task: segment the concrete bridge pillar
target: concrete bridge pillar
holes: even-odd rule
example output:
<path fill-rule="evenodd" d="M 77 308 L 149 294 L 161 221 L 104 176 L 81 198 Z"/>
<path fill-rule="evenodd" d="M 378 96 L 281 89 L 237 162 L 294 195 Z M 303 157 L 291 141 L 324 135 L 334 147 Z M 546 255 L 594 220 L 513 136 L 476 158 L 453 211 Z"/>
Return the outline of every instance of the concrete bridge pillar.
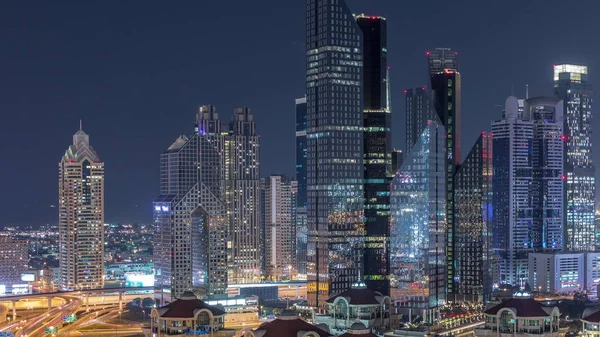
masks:
<path fill-rule="evenodd" d="M 16 311 L 16 302 L 18 302 L 14 300 L 10 302 L 12 302 L 12 317 L 13 321 L 16 321 L 17 316 Z"/>
<path fill-rule="evenodd" d="M 50 311 L 52 308 L 52 297 L 48 297 L 47 300 L 47 311 Z"/>
<path fill-rule="evenodd" d="M 122 311 L 123 309 L 123 292 L 119 292 L 119 311 Z"/>

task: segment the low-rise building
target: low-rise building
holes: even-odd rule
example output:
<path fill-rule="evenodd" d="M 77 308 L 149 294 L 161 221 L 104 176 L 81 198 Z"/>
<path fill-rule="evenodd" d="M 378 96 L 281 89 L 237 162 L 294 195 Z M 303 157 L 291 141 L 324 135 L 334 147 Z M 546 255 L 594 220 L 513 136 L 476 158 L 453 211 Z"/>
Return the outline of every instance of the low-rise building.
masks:
<path fill-rule="evenodd" d="M 324 323 L 332 330 L 347 330 L 354 322 L 360 322 L 370 329 L 384 330 L 390 326 L 391 300 L 389 296 L 384 295 L 379 292 L 368 289 L 365 283 L 358 281 L 353 284 L 349 290 L 342 292 L 331 297 L 326 301 L 328 306 L 328 315 L 316 315 L 315 320 L 319 323 Z"/>
<path fill-rule="evenodd" d="M 242 332 L 242 337 L 283 337 L 287 336 L 302 337 L 334 337 L 329 331 L 327 326 L 319 325 L 316 326 L 309 323 L 299 317 L 292 311 L 288 310 L 284 310 L 279 317 L 272 321 L 264 323 L 254 330 L 247 329 Z"/>
<path fill-rule="evenodd" d="M 582 324 L 582 330 L 581 330 L 583 337 L 600 337 L 600 309 L 586 309 L 583 313 L 581 320 Z"/>
<path fill-rule="evenodd" d="M 475 329 L 475 335 L 479 337 L 489 337 L 506 336 L 509 334 L 513 337 L 527 337 L 531 335 L 538 335 L 542 337 L 564 337 L 565 330 L 561 331 L 559 324 L 560 313 L 558 307 L 547 307 L 533 299 L 530 294 L 522 293 L 517 293 L 514 298 L 507 300 L 484 311 L 485 322 L 484 326 Z"/>
<path fill-rule="evenodd" d="M 153 309 L 151 315 L 150 332 L 158 337 L 165 336 L 204 335 L 204 334 L 216 337 L 230 337 L 234 335 L 235 330 L 224 329 L 225 317 L 226 314 L 224 310 L 215 306 L 211 306 L 199 299 L 192 292 L 184 292 L 179 298 L 165 306 Z"/>

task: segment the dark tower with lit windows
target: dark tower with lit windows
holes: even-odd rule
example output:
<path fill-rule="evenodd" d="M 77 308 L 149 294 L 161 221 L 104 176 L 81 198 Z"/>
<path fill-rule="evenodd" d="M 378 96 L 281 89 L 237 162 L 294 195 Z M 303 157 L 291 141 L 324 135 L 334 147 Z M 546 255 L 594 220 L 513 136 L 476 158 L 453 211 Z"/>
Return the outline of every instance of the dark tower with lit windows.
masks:
<path fill-rule="evenodd" d="M 447 48 L 438 48 L 433 51 L 427 52 L 432 96 L 434 108 L 441 122 L 446 127 L 446 163 L 445 167 L 446 175 L 446 214 L 447 218 L 446 233 L 446 265 L 437 268 L 446 268 L 446 287 L 448 295 L 448 300 L 452 300 L 455 291 L 454 287 L 456 275 L 455 232 L 455 202 L 456 175 L 461 159 L 460 141 L 461 137 L 460 129 L 461 125 L 461 76 L 458 70 L 457 59 L 457 53 Z"/>
<path fill-rule="evenodd" d="M 385 18 L 377 16 L 369 16 L 363 14 L 355 16 L 363 35 L 363 68 L 364 130 L 364 202 L 365 225 L 364 280 L 369 289 L 389 295 L 389 264 L 390 178 L 392 174 L 391 169 L 391 117 L 389 89 L 389 69 L 387 65 L 387 26 Z"/>

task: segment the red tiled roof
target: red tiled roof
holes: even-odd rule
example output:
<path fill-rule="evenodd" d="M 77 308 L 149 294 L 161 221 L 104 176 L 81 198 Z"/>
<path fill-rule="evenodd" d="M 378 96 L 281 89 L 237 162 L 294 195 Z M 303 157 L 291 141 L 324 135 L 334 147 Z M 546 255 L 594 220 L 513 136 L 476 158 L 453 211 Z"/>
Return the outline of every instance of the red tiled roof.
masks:
<path fill-rule="evenodd" d="M 261 330 L 265 330 L 267 332 L 262 337 L 278 337 L 297 336 L 298 331 L 304 331 L 306 332 L 311 331 L 317 333 L 321 337 L 330 337 L 331 335 L 327 332 L 299 318 L 294 319 L 276 319 L 270 322 L 264 323 L 258 327 L 255 331 Z"/>
<path fill-rule="evenodd" d="M 593 322 L 595 323 L 600 322 L 600 310 L 596 310 L 594 311 L 587 309 L 589 310 L 585 310 L 584 313 L 582 320 L 588 321 L 589 322 Z"/>
<path fill-rule="evenodd" d="M 511 298 L 483 312 L 486 314 L 492 315 L 496 315 L 501 309 L 506 308 L 514 308 L 516 311 L 516 317 L 549 317 L 550 315 L 544 310 L 544 306 L 540 303 L 531 298 Z"/>
<path fill-rule="evenodd" d="M 378 337 L 378 336 L 372 333 L 364 334 L 357 334 L 345 333 L 345 334 L 338 336 L 341 337 Z"/>
<path fill-rule="evenodd" d="M 181 318 L 194 318 L 194 311 L 197 309 L 206 309 L 210 311 L 214 316 L 220 316 L 225 315 L 225 312 L 218 308 L 207 304 L 203 301 L 199 299 L 178 299 L 165 306 L 160 308 L 161 309 L 167 308 L 168 310 L 160 317 Z"/>
<path fill-rule="evenodd" d="M 347 299 L 350 305 L 373 305 L 380 304 L 376 297 L 382 297 L 381 293 L 369 289 L 363 288 L 352 288 L 334 296 L 329 298 L 326 302 L 328 303 L 332 303 L 339 297 L 343 297 Z"/>

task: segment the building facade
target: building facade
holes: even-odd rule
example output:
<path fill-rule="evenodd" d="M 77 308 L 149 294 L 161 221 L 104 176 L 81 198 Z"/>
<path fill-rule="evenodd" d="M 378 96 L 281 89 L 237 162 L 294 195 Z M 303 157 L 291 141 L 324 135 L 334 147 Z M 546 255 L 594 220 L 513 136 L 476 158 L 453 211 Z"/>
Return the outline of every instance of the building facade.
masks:
<path fill-rule="evenodd" d="M 281 175 L 272 175 L 266 179 L 265 188 L 265 201 L 264 205 L 265 223 L 265 263 L 266 271 L 265 276 L 270 280 L 294 280 L 297 273 L 296 266 L 296 235 L 294 219 L 294 213 L 296 200 L 297 182 L 292 180 L 288 177 Z"/>
<path fill-rule="evenodd" d="M 445 168 L 446 178 L 446 213 L 447 217 L 446 230 L 446 265 L 447 279 L 446 287 L 450 300 L 456 292 L 455 285 L 456 277 L 456 223 L 455 219 L 456 209 L 455 199 L 456 173 L 461 161 L 461 149 L 460 145 L 461 135 L 461 75 L 458 70 L 457 53 L 447 48 L 438 48 L 431 52 L 427 52 L 432 96 L 434 109 L 439 119 L 446 130 L 447 140 L 445 144 L 446 152 Z"/>
<path fill-rule="evenodd" d="M 104 164 L 89 143 L 89 136 L 80 128 L 73 137 L 73 143 L 64 154 L 59 165 L 59 250 L 60 272 L 60 289 L 69 290 L 103 288 L 104 280 Z"/>
<path fill-rule="evenodd" d="M 445 245 L 446 225 L 445 148 L 445 129 L 439 121 L 430 121 L 411 150 L 405 157 L 392 182 L 391 189 L 391 248 L 390 252 L 391 268 L 391 298 L 402 307 L 421 311 L 426 322 L 433 322 L 437 316 L 435 309 L 446 302 L 446 263 L 445 259 L 446 249 Z"/>
<path fill-rule="evenodd" d="M 259 160 L 260 156 L 259 137 L 256 132 L 256 125 L 249 108 L 239 108 L 234 110 L 228 133 L 224 139 L 224 178 L 225 200 L 230 220 L 229 240 L 228 245 L 230 252 L 229 283 L 254 283 L 260 281 L 261 262 L 260 241 L 260 181 Z"/>
<path fill-rule="evenodd" d="M 307 132 L 307 118 L 306 97 L 296 99 L 296 180 L 298 183 L 298 188 L 296 202 L 295 222 L 296 230 L 296 268 L 298 272 L 298 279 L 306 280 L 307 270 L 307 234 L 308 230 L 307 225 Z"/>
<path fill-rule="evenodd" d="M 14 293 L 13 285 L 23 284 L 24 283 L 21 279 L 21 275 L 28 270 L 29 257 L 28 250 L 28 241 L 26 240 L 15 239 L 8 236 L 0 236 L 0 280 L 2 280 L 2 284 L 0 286 L 0 294 L 9 293 Z"/>
<path fill-rule="evenodd" d="M 502 119 L 492 122 L 493 144 L 493 188 L 492 207 L 494 211 L 492 222 L 492 249 L 497 264 L 494 282 L 501 284 L 521 284 L 528 277 L 527 264 L 528 259 L 527 254 L 534 251 L 529 241 L 531 229 L 533 225 L 533 205 L 530 191 L 533 179 L 532 149 L 533 139 L 533 125 L 531 121 L 523 119 L 523 101 L 511 96 L 506 100 Z"/>
<path fill-rule="evenodd" d="M 406 146 L 405 151 L 408 152 L 416 142 L 420 136 L 428 121 L 434 119 L 432 117 L 435 113 L 430 93 L 425 87 L 418 87 L 414 89 L 408 89 L 404 91 L 405 97 L 406 124 L 405 135 L 405 142 Z"/>
<path fill-rule="evenodd" d="M 566 177 L 563 166 L 564 158 L 563 111 L 563 101 L 555 97 L 535 97 L 524 100 L 523 117 L 533 122 L 532 160 L 533 170 L 533 177 L 531 194 L 533 210 L 533 225 L 531 239 L 531 245 L 537 251 L 561 251 L 564 247 L 564 212 L 565 208 L 564 197 L 564 181 Z"/>
<path fill-rule="evenodd" d="M 456 225 L 456 275 L 455 300 L 482 302 L 490 298 L 493 286 L 492 273 L 492 251 L 491 247 L 492 231 L 491 225 L 492 215 L 492 135 L 488 133 L 482 133 L 457 171 L 455 200 L 457 213 L 455 217 Z"/>
<path fill-rule="evenodd" d="M 554 93 L 564 101 L 564 116 L 563 131 L 565 138 L 564 162 L 566 179 L 566 233 L 565 242 L 567 251 L 594 251 L 596 247 L 594 222 L 595 202 L 595 167 L 592 156 L 592 144 L 591 140 L 592 132 L 592 86 L 588 81 L 588 70 L 587 66 L 564 64 L 554 66 Z"/>
<path fill-rule="evenodd" d="M 334 293 L 347 290 L 363 271 L 364 221 L 364 192 L 363 183 L 364 175 L 363 162 L 364 142 L 363 121 L 364 117 L 363 100 L 363 37 L 360 28 L 344 0 L 306 0 L 306 50 L 307 144 L 307 189 L 308 193 L 307 212 L 308 241 L 307 264 L 307 279 L 308 305 L 327 311 L 326 300 Z"/>
<path fill-rule="evenodd" d="M 575 291 L 582 290 L 585 286 L 585 253 L 531 253 L 529 256 L 529 283 L 532 290 L 540 291 L 552 294 L 571 293 Z"/>
<path fill-rule="evenodd" d="M 364 117 L 364 153 L 364 210 L 366 235 L 365 239 L 363 271 L 364 279 L 369 289 L 389 295 L 389 241 L 390 237 L 389 226 L 390 212 L 389 208 L 391 167 L 391 116 L 389 90 L 389 69 L 387 65 L 387 23 L 385 18 L 377 16 L 367 16 L 363 14 L 355 16 L 363 35 L 363 77 L 362 81 Z"/>
<path fill-rule="evenodd" d="M 539 97 L 522 100 L 512 96 L 506 100 L 503 120 L 492 122 L 492 131 L 494 135 L 493 182 L 493 249 L 499 265 L 495 282 L 517 285 L 524 285 L 529 276 L 528 265 L 528 253 L 559 251 L 563 249 L 564 213 L 563 197 L 565 176 L 563 172 L 563 143 L 565 139 L 562 133 L 562 100 L 552 97 Z"/>
<path fill-rule="evenodd" d="M 154 255 L 156 296 L 163 302 L 172 300 L 185 292 L 199 287 L 204 288 L 207 294 L 222 294 L 226 292 L 228 280 L 228 253 L 227 248 L 229 228 L 229 219 L 224 199 L 222 150 L 224 142 L 218 115 L 214 106 L 201 106 L 196 116 L 195 132 L 191 137 L 181 136 L 161 155 L 161 194 L 154 202 Z"/>

